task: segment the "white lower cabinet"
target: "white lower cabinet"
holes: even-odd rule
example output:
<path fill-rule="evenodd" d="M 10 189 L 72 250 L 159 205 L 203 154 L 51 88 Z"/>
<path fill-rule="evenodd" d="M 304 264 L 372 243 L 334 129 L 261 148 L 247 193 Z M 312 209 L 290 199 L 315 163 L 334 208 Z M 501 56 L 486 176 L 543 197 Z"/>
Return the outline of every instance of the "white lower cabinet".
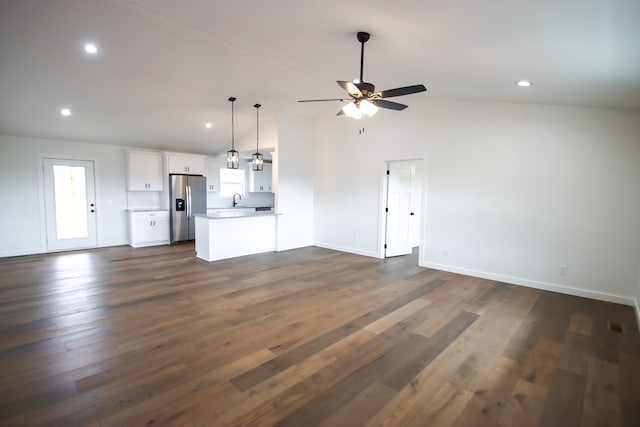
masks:
<path fill-rule="evenodd" d="M 136 248 L 139 247 L 169 244 L 169 211 L 129 211 L 129 245 Z"/>

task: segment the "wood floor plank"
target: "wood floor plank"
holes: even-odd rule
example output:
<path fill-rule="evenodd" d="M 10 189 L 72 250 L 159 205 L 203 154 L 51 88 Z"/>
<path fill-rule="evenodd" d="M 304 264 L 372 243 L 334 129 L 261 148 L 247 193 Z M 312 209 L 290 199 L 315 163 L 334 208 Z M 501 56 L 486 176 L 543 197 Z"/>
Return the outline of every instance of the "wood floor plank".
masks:
<path fill-rule="evenodd" d="M 542 426 L 555 425 L 640 426 L 640 338 L 633 308 L 419 267 L 417 254 L 381 260 L 314 247 L 254 255 L 209 263 L 196 258 L 193 243 L 134 249 L 128 246 L 0 259 L 0 425 L 92 426 L 333 425 Z M 609 330 L 611 322 L 622 325 L 621 332 Z"/>
<path fill-rule="evenodd" d="M 588 368 L 586 374 L 586 381 L 584 402 L 582 424 L 585 426 L 617 426 L 621 425 L 622 417 L 622 410 L 619 392 L 619 370 L 617 365 L 590 357 L 588 363 Z"/>
<path fill-rule="evenodd" d="M 233 379 L 232 382 L 241 390 L 245 390 L 269 378 L 310 355 L 335 343 L 345 337 L 381 318 L 387 314 L 411 302 L 428 291 L 441 285 L 444 281 L 436 279 L 409 292 L 397 298 L 375 311 L 367 313 L 338 328 L 332 330 L 260 366 Z"/>
<path fill-rule="evenodd" d="M 516 383 L 509 400 L 507 400 L 506 404 L 498 420 L 498 425 L 503 426 L 534 427 L 538 426 L 546 400 L 549 388 L 520 379 Z"/>
<path fill-rule="evenodd" d="M 391 388 L 399 391 L 408 383 L 427 365 L 434 359 L 478 317 L 470 313 L 461 313 L 433 337 L 429 339 L 416 334 L 412 334 L 389 351 L 347 376 L 344 380 L 332 387 L 325 390 L 305 405 L 279 422 L 278 425 L 305 425 L 311 420 L 319 420 L 337 410 L 372 384 L 378 377 L 380 382 Z M 380 376 L 381 371 L 385 373 Z"/>
<path fill-rule="evenodd" d="M 582 421 L 583 411 L 584 393 L 586 381 L 585 376 L 579 375 L 562 369 L 558 369 L 553 378 L 553 382 L 550 387 L 545 405 L 540 420 L 540 426 L 559 427 L 577 427 L 581 425 Z"/>
<path fill-rule="evenodd" d="M 498 425 L 498 421 L 511 397 L 513 391 L 522 371 L 522 366 L 517 362 L 509 358 L 501 356 L 497 356 L 497 358 L 486 374 L 483 380 L 478 385 L 469 401 L 451 425 L 458 427 L 467 426 L 473 427 L 492 426 Z"/>
<path fill-rule="evenodd" d="M 636 354 L 622 353 L 620 355 L 619 372 L 620 398 L 622 405 L 622 411 L 623 425 L 627 426 L 640 425 L 640 405 L 637 400 L 640 393 L 640 355 Z"/>
<path fill-rule="evenodd" d="M 373 416 L 389 401 L 397 394 L 396 390 L 375 381 L 343 405 L 320 422 L 319 426 L 328 427 L 332 427 L 341 425 L 350 426 L 359 426 L 363 425 Z"/>

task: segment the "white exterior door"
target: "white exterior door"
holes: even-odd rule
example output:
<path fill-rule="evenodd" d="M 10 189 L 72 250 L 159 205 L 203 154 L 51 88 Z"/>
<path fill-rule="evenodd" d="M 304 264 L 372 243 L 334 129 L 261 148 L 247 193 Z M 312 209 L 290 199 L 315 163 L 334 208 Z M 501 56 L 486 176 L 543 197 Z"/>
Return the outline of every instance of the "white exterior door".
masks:
<path fill-rule="evenodd" d="M 413 170 L 410 165 L 390 162 L 388 167 L 387 180 L 386 232 L 386 236 L 385 257 L 404 255 L 412 253 L 411 218 L 411 200 L 412 188 Z"/>
<path fill-rule="evenodd" d="M 94 179 L 94 166 L 92 161 L 71 160 L 44 158 L 43 167 L 46 222 L 47 250 L 52 251 L 70 250 L 93 247 L 97 247 L 95 194 Z"/>

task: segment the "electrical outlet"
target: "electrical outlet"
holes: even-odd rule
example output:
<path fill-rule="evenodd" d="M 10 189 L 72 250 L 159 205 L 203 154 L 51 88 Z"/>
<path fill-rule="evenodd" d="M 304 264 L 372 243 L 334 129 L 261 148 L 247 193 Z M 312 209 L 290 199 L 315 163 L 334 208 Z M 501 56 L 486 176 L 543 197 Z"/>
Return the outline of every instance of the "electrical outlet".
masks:
<path fill-rule="evenodd" d="M 561 264 L 559 267 L 559 275 L 563 276 L 567 276 L 568 273 L 568 269 L 567 265 Z"/>

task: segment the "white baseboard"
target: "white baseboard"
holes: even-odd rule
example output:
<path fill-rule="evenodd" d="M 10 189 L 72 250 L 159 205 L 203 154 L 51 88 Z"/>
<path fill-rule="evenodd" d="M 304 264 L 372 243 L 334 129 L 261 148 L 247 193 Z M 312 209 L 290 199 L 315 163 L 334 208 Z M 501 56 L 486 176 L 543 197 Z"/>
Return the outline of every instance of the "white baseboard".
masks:
<path fill-rule="evenodd" d="M 428 262 L 420 262 L 420 266 L 439 270 L 497 281 L 512 284 L 577 296 L 621 304 L 635 307 L 637 316 L 640 312 L 637 300 L 626 296 L 592 290 L 582 289 L 561 285 L 537 281 L 516 277 L 474 270 L 443 264 Z"/>
<path fill-rule="evenodd" d="M 44 254 L 60 252 L 66 252 L 64 251 L 60 251 L 50 252 L 45 249 L 39 248 L 30 249 L 15 251 L 6 251 L 0 252 L 0 258 L 13 257 Z M 88 250 L 91 249 L 96 249 L 110 247 L 129 245 L 129 241 L 111 241 L 113 242 L 102 243 L 94 248 L 84 248 Z"/>
<path fill-rule="evenodd" d="M 370 251 L 365 251 L 358 249 L 329 244 L 317 242 L 314 242 L 313 245 L 322 248 L 339 251 L 344 252 L 370 257 L 376 258 L 380 258 L 376 252 Z"/>
<path fill-rule="evenodd" d="M 634 298 L 634 306 L 635 310 L 636 318 L 638 324 L 639 330 L 640 328 L 640 301 L 636 298 Z"/>
<path fill-rule="evenodd" d="M 10 257 L 14 257 L 32 255 L 33 255 L 45 253 L 47 252 L 39 248 L 35 249 L 34 247 L 34 249 L 30 249 L 15 251 L 6 251 L 0 252 L 0 258 Z"/>

